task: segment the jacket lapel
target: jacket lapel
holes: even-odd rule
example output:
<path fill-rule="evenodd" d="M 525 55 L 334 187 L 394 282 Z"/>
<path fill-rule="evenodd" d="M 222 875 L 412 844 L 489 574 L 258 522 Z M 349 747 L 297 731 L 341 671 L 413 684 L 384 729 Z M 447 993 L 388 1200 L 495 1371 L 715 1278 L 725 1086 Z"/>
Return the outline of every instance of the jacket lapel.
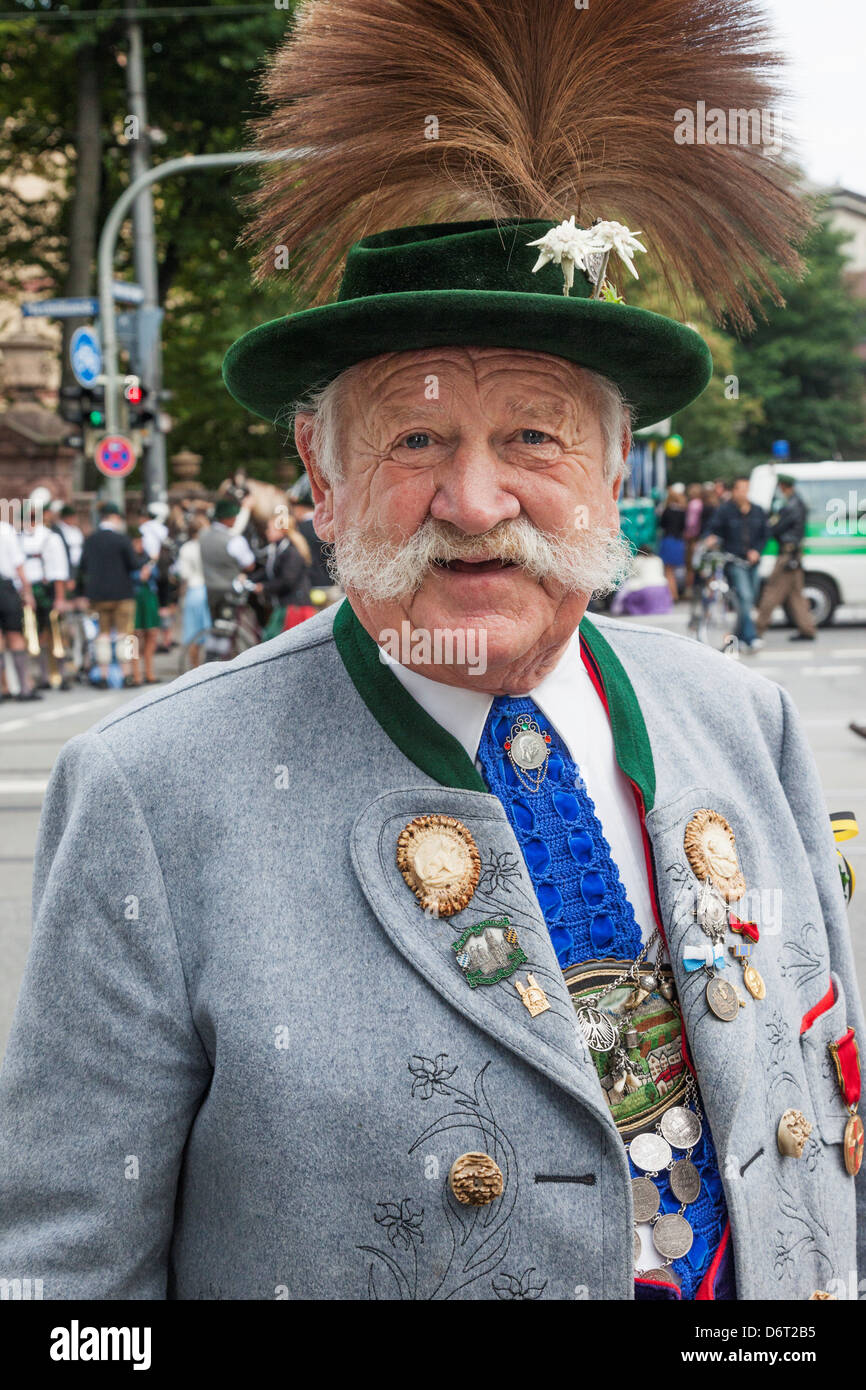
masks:
<path fill-rule="evenodd" d="M 700 887 L 683 851 L 686 828 L 696 812 L 704 808 L 718 811 L 734 829 L 742 868 L 748 873 L 749 865 L 742 862 L 745 837 L 739 832 L 742 819 L 741 810 L 733 800 L 717 790 L 695 786 L 649 814 L 646 822 L 656 864 L 660 908 L 681 1006 L 685 1035 L 718 1148 L 726 1144 L 754 1062 L 757 1011 L 763 1006 L 749 996 L 743 985 L 741 969 L 727 948 L 735 939 L 729 932 L 722 943 L 727 965 L 717 973 L 734 986 L 745 1005 L 731 1022 L 720 1019 L 710 1010 L 706 997 L 707 974 L 702 970 L 686 972 L 683 962 L 691 945 L 706 946 L 709 942 L 695 918 L 696 893 Z M 736 913 L 735 901 L 728 906 Z"/>
<path fill-rule="evenodd" d="M 652 744 L 641 711 L 640 697 L 612 646 L 586 618 L 581 624 L 587 666 L 608 708 L 618 764 L 632 783 L 646 838 L 649 872 L 660 924 L 665 937 L 682 1011 L 684 1034 L 717 1144 L 723 1144 L 727 1139 L 752 1066 L 756 1036 L 756 1003 L 744 991 L 740 969 L 727 949 L 733 938 L 728 934 L 724 943 L 726 967 L 718 973 L 733 984 L 746 1004 L 729 1023 L 714 1016 L 706 1000 L 707 977 L 704 971 L 686 972 L 683 961 L 690 945 L 704 946 L 709 942 L 695 918 L 694 908 L 698 883 L 684 854 L 685 827 L 700 808 L 714 809 L 726 818 L 734 830 L 740 855 L 749 850 L 740 804 L 713 788 L 695 786 L 660 806 L 655 805 L 656 782 Z M 740 862 L 748 880 L 754 866 Z M 672 747 L 661 754 L 674 760 L 677 751 Z"/>
<path fill-rule="evenodd" d="M 490 794 L 421 785 L 387 792 L 373 799 L 356 819 L 351 835 L 351 859 L 363 894 L 394 946 L 451 1006 L 589 1107 L 613 1136 L 616 1132 L 592 1059 L 575 1022 L 574 1012 L 523 857 L 500 802 Z M 481 878 L 471 900 L 462 911 L 439 919 L 423 910 L 397 867 L 397 842 L 401 831 L 415 816 L 441 814 L 457 817 L 473 835 L 482 860 Z M 457 964 L 454 944 L 469 925 L 505 916 L 509 919 L 526 959 L 509 978 L 471 988 Z M 523 1003 L 514 980 L 525 984 L 529 972 L 545 992 L 550 1008 L 533 1019 Z"/>

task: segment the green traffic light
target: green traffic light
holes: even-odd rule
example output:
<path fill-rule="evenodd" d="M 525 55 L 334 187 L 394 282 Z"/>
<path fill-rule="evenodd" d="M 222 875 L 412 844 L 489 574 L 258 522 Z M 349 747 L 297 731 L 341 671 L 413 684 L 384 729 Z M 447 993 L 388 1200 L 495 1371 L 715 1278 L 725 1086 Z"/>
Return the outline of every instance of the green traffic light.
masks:
<path fill-rule="evenodd" d="M 92 426 L 98 427 L 104 424 L 105 418 L 103 412 L 96 410 L 92 410 L 89 414 L 89 421 Z"/>

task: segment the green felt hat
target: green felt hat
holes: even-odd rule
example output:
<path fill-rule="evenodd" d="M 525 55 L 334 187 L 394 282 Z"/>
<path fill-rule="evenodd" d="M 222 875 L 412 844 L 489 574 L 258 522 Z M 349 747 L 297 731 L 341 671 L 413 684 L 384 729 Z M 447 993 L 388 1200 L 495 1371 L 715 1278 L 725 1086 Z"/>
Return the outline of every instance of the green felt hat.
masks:
<path fill-rule="evenodd" d="M 273 320 L 249 331 L 231 345 L 223 361 L 223 378 L 234 399 L 270 422 L 350 366 L 383 353 L 454 346 L 515 348 L 552 354 L 592 370 L 614 381 L 632 408 L 635 429 L 653 424 L 684 408 L 704 390 L 713 374 L 709 347 L 696 331 L 666 317 L 625 304 L 594 298 L 591 278 L 578 268 L 570 294 L 563 294 L 564 270 L 552 260 L 534 272 L 539 250 L 528 245 L 556 227 L 555 221 L 510 219 L 498 223 L 491 221 L 443 223 L 400 228 L 365 237 L 350 248 L 337 301 Z"/>

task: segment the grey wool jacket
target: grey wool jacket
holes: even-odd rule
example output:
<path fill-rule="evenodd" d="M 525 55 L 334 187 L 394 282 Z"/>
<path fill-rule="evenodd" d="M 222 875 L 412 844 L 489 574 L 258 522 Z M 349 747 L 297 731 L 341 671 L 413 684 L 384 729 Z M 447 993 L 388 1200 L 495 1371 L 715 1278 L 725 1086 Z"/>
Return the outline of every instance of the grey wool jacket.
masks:
<path fill-rule="evenodd" d="M 209 665 L 119 710 L 65 747 L 54 769 L 42 817 L 35 876 L 33 939 L 0 1080 L 0 1279 L 40 1279 L 46 1299 L 486 1299 L 502 1297 L 633 1299 L 632 1200 L 627 1157 L 575 1018 L 543 917 L 508 819 L 459 744 L 410 699 L 344 603 L 226 665 Z M 846 1113 L 828 1057 L 828 1043 L 863 1025 L 832 833 L 815 767 L 788 694 L 740 664 L 682 637 L 594 616 L 580 627 L 607 699 L 618 760 L 644 809 L 650 869 L 682 1006 L 684 1031 L 720 1159 L 739 1299 L 799 1300 L 856 1286 L 855 1187 L 842 1159 Z M 768 991 L 725 1023 L 707 1009 L 703 975 L 683 971 L 683 940 L 694 928 L 684 829 L 699 808 L 713 808 L 730 822 L 753 904 L 764 904 L 756 961 Z M 396 866 L 397 835 L 411 819 L 432 812 L 457 816 L 472 832 L 486 869 L 469 905 L 441 920 L 422 911 Z M 551 1009 L 532 1019 L 511 980 L 470 990 L 455 963 L 452 943 L 467 925 L 506 912 Z M 455 1157 L 473 1150 L 495 1158 L 505 1178 L 501 1198 L 480 1209 L 455 1203 L 447 1178 Z M 802 1158 L 781 1155 L 775 1134 L 783 1111 L 800 1109 L 813 1127 Z M 519 893 L 495 871 L 507 851 L 519 865 Z"/>

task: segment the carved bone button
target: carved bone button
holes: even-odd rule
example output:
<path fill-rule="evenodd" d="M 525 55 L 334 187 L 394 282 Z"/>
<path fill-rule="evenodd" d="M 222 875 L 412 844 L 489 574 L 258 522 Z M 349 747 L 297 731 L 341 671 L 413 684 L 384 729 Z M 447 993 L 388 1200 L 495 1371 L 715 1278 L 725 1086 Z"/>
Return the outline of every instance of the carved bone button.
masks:
<path fill-rule="evenodd" d="M 463 1204 L 477 1206 L 487 1205 L 502 1194 L 504 1186 L 503 1174 L 497 1163 L 488 1155 L 483 1153 L 466 1153 L 455 1159 L 449 1173 L 449 1184 L 456 1199 Z"/>
<path fill-rule="evenodd" d="M 786 1156 L 801 1157 L 807 1140 L 812 1130 L 812 1125 L 800 1111 L 795 1109 L 790 1109 L 783 1113 L 779 1123 L 777 1134 L 777 1140 L 779 1151 Z"/>
<path fill-rule="evenodd" d="M 480 877 L 481 859 L 472 834 L 461 821 L 449 815 L 425 815 L 414 818 L 401 832 L 397 844 L 397 863 L 403 877 L 425 910 L 437 916 L 450 916 L 466 907 L 473 895 Z"/>
<path fill-rule="evenodd" d="M 684 848 L 692 870 L 701 883 L 708 878 L 729 903 L 741 898 L 746 890 L 746 883 L 738 861 L 734 831 L 725 818 L 711 809 L 699 809 L 687 825 L 684 836 Z"/>

